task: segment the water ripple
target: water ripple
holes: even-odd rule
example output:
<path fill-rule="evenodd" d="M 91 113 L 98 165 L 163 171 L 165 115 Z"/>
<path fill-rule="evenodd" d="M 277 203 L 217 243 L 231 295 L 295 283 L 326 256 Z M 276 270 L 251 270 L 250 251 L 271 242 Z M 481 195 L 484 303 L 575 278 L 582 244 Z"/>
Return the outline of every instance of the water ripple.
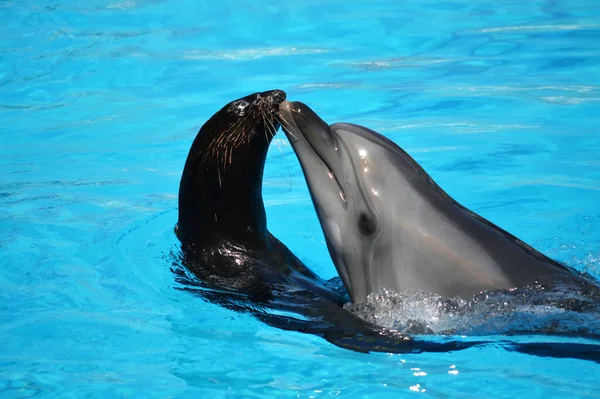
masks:
<path fill-rule="evenodd" d="M 276 56 L 304 55 L 326 53 L 334 51 L 334 50 L 325 48 L 279 47 L 273 48 L 254 48 L 234 50 L 224 51 L 194 50 L 188 50 L 183 53 L 182 57 L 186 59 L 199 60 L 250 60 Z"/>
<path fill-rule="evenodd" d="M 600 28 L 600 24 L 554 24 L 550 25 L 529 25 L 517 26 L 499 27 L 479 29 L 474 32 L 486 33 L 499 32 L 511 32 L 515 31 L 519 32 L 522 31 L 529 32 L 531 31 L 536 32 L 540 32 L 571 31 L 593 29 Z"/>

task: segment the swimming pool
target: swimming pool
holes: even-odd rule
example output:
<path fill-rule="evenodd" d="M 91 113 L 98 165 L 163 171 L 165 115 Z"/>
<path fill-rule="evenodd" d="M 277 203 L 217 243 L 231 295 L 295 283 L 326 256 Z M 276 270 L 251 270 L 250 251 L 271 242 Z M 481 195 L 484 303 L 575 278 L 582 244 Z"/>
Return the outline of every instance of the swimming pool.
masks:
<path fill-rule="evenodd" d="M 386 134 L 409 152 L 452 197 L 551 256 L 598 277 L 600 273 L 600 51 L 600 8 L 587 1 L 409 1 L 197 2 L 176 0 L 32 1 L 0 1 L 0 202 L 0 264 L 0 397 L 112 397 L 116 396 L 197 397 L 447 397 L 451 398 L 598 397 L 599 365 L 579 360 L 542 358 L 507 352 L 492 346 L 453 353 L 409 355 L 360 354 L 340 349 L 317 337 L 273 329 L 246 315 L 235 313 L 178 291 L 170 267 L 179 178 L 191 141 L 202 123 L 228 101 L 256 91 L 280 88 L 292 99 L 307 102 L 328 121 L 358 122 Z M 271 231 L 322 277 L 335 276 L 299 165 L 282 133 L 270 149 L 263 190 Z"/>

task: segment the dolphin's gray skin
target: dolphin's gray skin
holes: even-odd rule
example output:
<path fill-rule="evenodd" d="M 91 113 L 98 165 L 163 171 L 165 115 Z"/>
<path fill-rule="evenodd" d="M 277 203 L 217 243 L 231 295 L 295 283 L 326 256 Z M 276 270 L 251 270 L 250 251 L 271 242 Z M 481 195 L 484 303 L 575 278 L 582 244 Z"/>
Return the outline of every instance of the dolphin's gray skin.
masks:
<path fill-rule="evenodd" d="M 421 290 L 449 297 L 469 297 L 483 291 L 539 285 L 546 287 L 558 281 L 568 286 L 577 287 L 586 280 L 576 272 L 542 254 L 502 229 L 459 204 L 440 188 L 416 161 L 389 139 L 369 129 L 356 125 L 340 123 L 329 126 L 303 103 L 283 101 L 279 108 L 282 125 L 300 161 L 334 263 L 353 302 L 364 302 L 369 294 L 388 289 L 396 292 Z"/>

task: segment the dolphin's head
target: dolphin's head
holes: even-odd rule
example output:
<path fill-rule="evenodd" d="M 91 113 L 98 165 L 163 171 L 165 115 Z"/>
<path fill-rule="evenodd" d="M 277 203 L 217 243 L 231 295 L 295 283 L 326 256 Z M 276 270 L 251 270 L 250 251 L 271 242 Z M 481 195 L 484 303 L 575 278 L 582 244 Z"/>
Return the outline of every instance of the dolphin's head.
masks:
<path fill-rule="evenodd" d="M 283 101 L 279 106 L 279 120 L 299 159 L 334 263 L 353 302 L 364 302 L 368 295 L 386 289 L 394 291 L 425 291 L 448 297 L 460 296 L 466 298 L 483 291 L 526 286 L 550 279 L 565 268 L 534 250 L 505 231 L 457 203 L 437 185 L 419 164 L 391 140 L 363 126 L 341 123 L 329 126 L 303 103 Z"/>
<path fill-rule="evenodd" d="M 381 270 L 393 270 L 394 249 L 395 222 L 402 216 L 397 214 L 398 204 L 402 202 L 402 187 L 397 187 L 407 180 L 395 164 L 400 156 L 406 154 L 387 138 L 364 127 L 350 124 L 335 124 L 330 126 L 318 117 L 309 107 L 302 103 L 285 101 L 279 106 L 283 129 L 300 161 L 326 240 L 329 251 L 337 270 L 353 301 L 364 301 L 374 286 L 380 286 L 372 280 L 382 278 Z"/>

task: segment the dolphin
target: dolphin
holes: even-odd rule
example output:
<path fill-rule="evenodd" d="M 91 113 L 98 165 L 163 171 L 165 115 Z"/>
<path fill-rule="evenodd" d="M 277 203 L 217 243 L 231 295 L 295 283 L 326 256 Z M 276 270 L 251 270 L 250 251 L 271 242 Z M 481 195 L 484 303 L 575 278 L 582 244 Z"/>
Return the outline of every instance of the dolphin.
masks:
<path fill-rule="evenodd" d="M 353 303 L 364 302 L 369 294 L 389 290 L 397 292 L 420 291 L 451 297 L 469 298 L 484 291 L 519 288 L 532 286 L 546 288 L 559 283 L 563 286 L 577 288 L 586 284 L 587 278 L 573 269 L 549 258 L 501 228 L 463 206 L 448 195 L 409 154 L 383 135 L 360 125 L 344 123 L 329 125 L 304 103 L 283 101 L 278 108 L 283 129 L 299 159 L 334 264 Z"/>

